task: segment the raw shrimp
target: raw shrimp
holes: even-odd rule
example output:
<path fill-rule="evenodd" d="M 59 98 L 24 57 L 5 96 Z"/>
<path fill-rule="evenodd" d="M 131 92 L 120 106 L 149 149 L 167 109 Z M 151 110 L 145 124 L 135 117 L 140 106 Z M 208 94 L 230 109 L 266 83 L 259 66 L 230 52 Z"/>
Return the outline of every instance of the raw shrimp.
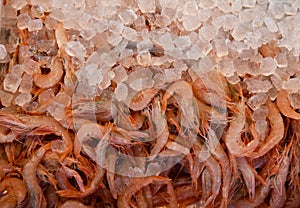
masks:
<path fill-rule="evenodd" d="M 155 182 L 160 184 L 164 184 L 168 183 L 170 179 L 164 177 L 158 176 L 149 176 L 151 177 L 139 178 L 132 178 L 131 181 L 130 185 L 127 186 L 125 190 L 124 189 L 118 199 L 118 203 L 117 203 L 119 208 L 128 208 L 132 207 L 130 205 L 131 197 L 143 187 L 148 185 L 151 183 Z M 170 203 L 176 203 L 176 208 L 177 206 L 177 202 L 176 198 L 172 197 L 174 198 L 170 199 Z"/>
<path fill-rule="evenodd" d="M 263 144 L 260 145 L 258 151 L 251 154 L 250 153 L 250 157 L 259 157 L 264 155 L 280 142 L 284 135 L 284 123 L 282 117 L 275 104 L 269 100 L 267 102 L 267 106 L 269 110 L 268 116 L 267 117 L 270 123 L 270 132 Z"/>
<path fill-rule="evenodd" d="M 177 81 L 169 86 L 166 91 L 162 98 L 162 112 L 166 112 L 168 101 L 172 96 L 175 96 L 176 99 L 179 104 L 183 102 L 183 100 L 188 100 L 193 98 L 193 94 L 192 87 L 187 82 L 183 81 Z"/>
<path fill-rule="evenodd" d="M 206 104 L 217 107 L 222 109 L 226 106 L 225 97 L 222 97 L 220 94 L 213 90 L 208 88 L 207 87 L 204 82 L 201 78 L 197 78 L 192 84 L 192 86 L 193 92 L 196 98 L 202 102 L 203 102 Z"/>
<path fill-rule="evenodd" d="M 204 164 L 207 168 L 212 178 L 211 177 L 212 185 L 212 193 L 210 197 L 206 200 L 204 207 L 213 202 L 218 195 L 220 190 L 221 184 L 221 168 L 218 162 L 211 156 L 209 156 L 209 153 L 207 147 L 205 146 L 202 147 L 201 152 L 199 146 L 194 145 L 193 148 L 195 152 L 195 154 L 198 159 L 197 163 L 198 162 L 203 162 Z"/>
<path fill-rule="evenodd" d="M 79 173 L 72 169 L 68 167 L 64 166 L 62 166 L 63 171 L 65 172 L 66 176 L 70 178 L 73 177 L 75 178 L 73 179 L 75 179 L 78 186 L 80 190 L 80 191 L 85 192 L 85 189 L 82 178 L 81 177 L 79 174 Z"/>
<path fill-rule="evenodd" d="M 63 160 L 71 151 L 72 153 L 73 146 L 73 142 L 71 137 L 68 131 L 59 124 L 54 118 L 46 116 L 35 116 L 18 114 L 14 115 L 9 114 L 0 112 L 0 124 L 9 128 L 12 129 L 13 132 L 17 134 L 31 133 L 33 130 L 37 134 L 43 135 L 51 133 L 53 133 L 59 136 L 62 136 L 63 141 L 64 141 L 67 148 L 66 149 L 62 154 L 60 160 Z"/>
<path fill-rule="evenodd" d="M 253 201 L 249 201 L 249 199 L 242 199 L 235 202 L 229 205 L 229 207 L 234 208 L 241 208 L 239 207 L 248 208 L 255 208 L 262 204 L 270 192 L 271 184 L 272 179 L 268 178 L 266 184 L 262 184 L 257 187 L 255 193 L 255 197 Z"/>
<path fill-rule="evenodd" d="M 1 207 L 21 207 L 27 195 L 27 190 L 25 185 L 23 181 L 17 178 L 10 177 L 8 178 L 4 178 L 0 183 L 0 201 Z"/>
<path fill-rule="evenodd" d="M 240 104 L 238 111 L 240 111 L 236 113 L 236 118 L 232 121 L 231 121 L 228 129 L 224 137 L 225 143 L 228 149 L 231 153 L 232 154 L 239 157 L 251 155 L 251 154 L 256 148 L 259 144 L 259 139 L 255 138 L 246 145 L 242 142 L 241 137 L 242 132 L 245 126 L 245 114 L 243 104 Z"/>
<path fill-rule="evenodd" d="M 299 120 L 300 118 L 300 113 L 297 113 L 290 105 L 290 101 L 288 97 L 288 92 L 286 90 L 282 89 L 278 92 L 276 101 L 278 108 L 282 114 L 289 118 L 296 119 L 294 120 Z"/>
<path fill-rule="evenodd" d="M 37 177 L 36 176 L 37 167 L 44 155 L 50 148 L 50 143 L 39 148 L 25 165 L 24 167 L 24 171 L 23 175 L 29 195 L 29 201 L 30 207 L 37 207 L 35 208 L 42 207 L 46 207 L 47 202 L 46 202 Z"/>
<path fill-rule="evenodd" d="M 77 191 L 75 187 L 72 186 L 68 180 L 68 179 L 65 172 L 64 172 L 62 168 L 60 168 L 56 171 L 56 175 L 55 175 L 57 180 L 57 184 L 60 189 L 65 190 L 70 190 Z"/>
<path fill-rule="evenodd" d="M 148 89 L 147 89 L 140 91 L 130 99 L 129 105 L 130 106 L 128 107 L 134 111 L 138 111 L 144 109 L 151 101 L 157 93 L 160 90 L 155 88 L 150 88 Z"/>
<path fill-rule="evenodd" d="M 285 185 L 289 171 L 290 164 L 291 160 L 290 155 L 289 156 L 290 149 L 293 143 L 293 140 L 291 140 L 290 144 L 286 147 L 282 154 L 282 156 L 278 165 L 280 166 L 280 167 L 272 182 L 273 188 L 271 192 L 270 203 L 270 207 L 275 208 L 283 207 L 287 197 L 286 193 L 286 189 Z"/>
<path fill-rule="evenodd" d="M 78 201 L 72 200 L 68 200 L 70 201 L 67 201 L 62 205 L 58 208 L 76 208 L 74 207 L 79 208 L 92 208 L 89 206 L 87 206 Z"/>
<path fill-rule="evenodd" d="M 41 88 L 42 89 L 46 89 L 55 86 L 61 79 L 63 75 L 64 71 L 63 63 L 61 62 L 63 61 L 58 58 L 55 58 L 52 62 L 50 67 L 51 71 L 47 74 L 42 74 L 42 72 L 41 72 L 38 74 L 34 74 L 33 78 L 35 85 Z"/>
<path fill-rule="evenodd" d="M 214 131 L 210 128 L 209 127 L 208 133 L 208 137 L 206 141 L 207 146 L 209 150 L 213 155 L 219 162 L 222 169 L 222 178 L 223 182 L 222 191 L 222 198 L 223 196 L 222 203 L 225 208 L 227 205 L 228 197 L 230 188 L 231 176 L 231 172 L 229 159 L 225 152 L 224 152 L 223 148 L 219 142 L 217 137 Z"/>
<path fill-rule="evenodd" d="M 78 156 L 79 156 L 81 149 L 82 148 L 88 155 L 92 160 L 96 161 L 96 154 L 95 149 L 100 140 L 101 140 L 108 130 L 105 126 L 100 125 L 96 123 L 87 123 L 83 125 L 82 125 L 78 131 L 75 138 L 74 145 L 74 154 Z"/>
<path fill-rule="evenodd" d="M 104 169 L 100 166 L 98 165 L 96 166 L 95 175 L 89 186 L 85 187 L 85 192 L 83 192 L 75 190 L 61 190 L 57 191 L 57 194 L 62 197 L 77 198 L 83 198 L 95 192 L 99 187 L 100 186 L 105 187 L 103 183 L 101 182 L 105 173 L 105 169 Z"/>
<path fill-rule="evenodd" d="M 246 159 L 243 157 L 241 158 L 237 158 L 238 165 L 239 169 L 241 172 L 243 177 L 243 181 L 245 182 L 246 187 L 248 191 L 250 201 L 254 201 L 253 200 L 255 196 L 255 175 L 252 168 L 251 167 L 248 163 Z"/>

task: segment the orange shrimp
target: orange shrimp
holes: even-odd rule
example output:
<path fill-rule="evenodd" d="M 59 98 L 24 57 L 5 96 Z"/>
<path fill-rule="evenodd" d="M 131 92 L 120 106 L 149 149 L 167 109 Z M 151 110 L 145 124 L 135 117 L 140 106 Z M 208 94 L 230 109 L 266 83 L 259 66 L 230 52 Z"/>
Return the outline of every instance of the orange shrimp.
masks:
<path fill-rule="evenodd" d="M 219 162 L 222 169 L 222 178 L 223 182 L 222 193 L 223 200 L 222 203 L 225 208 L 227 205 L 228 197 L 230 188 L 231 176 L 231 172 L 229 160 L 228 156 L 227 156 L 218 140 L 218 139 L 214 131 L 210 128 L 209 127 L 208 136 L 206 143 L 207 145 L 209 150 L 213 155 Z"/>
<path fill-rule="evenodd" d="M 145 108 L 151 101 L 157 93 L 160 90 L 155 88 L 150 88 L 148 89 L 147 89 L 140 91 L 131 98 L 129 104 L 129 108 L 133 110 L 134 111 L 139 111 Z"/>
<path fill-rule="evenodd" d="M 166 91 L 162 98 L 162 112 L 166 112 L 168 100 L 173 96 L 177 97 L 179 103 L 186 99 L 191 99 L 193 98 L 193 94 L 192 87 L 187 82 L 183 81 L 177 81 L 169 86 Z"/>
<path fill-rule="evenodd" d="M 244 157 L 240 158 L 237 158 L 238 165 L 239 169 L 241 172 L 243 177 L 243 181 L 244 181 L 248 190 L 250 202 L 251 200 L 252 202 L 255 196 L 255 175 L 253 171 L 253 170 Z"/>
<path fill-rule="evenodd" d="M 300 118 L 300 113 L 297 113 L 290 105 L 290 101 L 288 97 L 288 92 L 286 90 L 282 89 L 278 91 L 276 102 L 279 110 L 282 114 L 289 118 L 296 119 L 294 120 L 299 120 Z"/>
<path fill-rule="evenodd" d="M 265 140 L 263 144 L 260 145 L 258 150 L 257 151 L 253 153 L 249 156 L 254 158 L 262 156 L 268 152 L 269 151 L 283 139 L 284 133 L 284 124 L 282 116 L 281 116 L 279 111 L 274 103 L 269 100 L 267 102 L 267 106 L 269 110 L 268 116 L 267 117 L 270 123 L 270 129 L 271 129 L 269 134 Z"/>
<path fill-rule="evenodd" d="M 168 183 L 170 179 L 164 177 L 158 176 L 148 176 L 150 177 L 140 178 L 131 178 L 131 182 L 130 185 L 127 186 L 125 190 L 123 190 L 118 199 L 117 205 L 121 208 L 129 208 L 131 207 L 130 204 L 131 197 L 140 190 L 141 190 L 141 188 L 155 182 L 155 183 L 164 184 Z M 176 208 L 177 206 L 177 202 L 176 197 L 174 198 L 170 199 L 170 205 L 172 202 L 172 204 L 176 203 Z"/>
<path fill-rule="evenodd" d="M 1 207 L 20 207 L 22 206 L 27 195 L 27 190 L 25 185 L 23 181 L 17 178 L 10 177 L 8 178 L 4 178 L 0 183 L 0 201 Z"/>
<path fill-rule="evenodd" d="M 104 170 L 101 166 L 97 165 L 96 168 L 94 177 L 90 184 L 86 187 L 85 188 L 85 192 L 83 192 L 75 190 L 61 190 L 57 191 L 57 193 L 60 197 L 79 198 L 83 198 L 95 192 L 99 187 L 100 186 L 104 187 L 105 185 L 101 182 L 105 173 L 105 168 Z"/>
<path fill-rule="evenodd" d="M 228 129 L 224 138 L 226 146 L 230 152 L 232 154 L 239 157 L 251 155 L 251 154 L 256 148 L 259 144 L 259 139 L 255 138 L 246 145 L 241 141 L 241 134 L 244 128 L 245 124 L 245 116 L 243 110 L 244 110 L 243 106 L 239 106 L 239 113 L 237 113 L 236 118 L 232 121 L 231 121 Z"/>
<path fill-rule="evenodd" d="M 46 89 L 55 86 L 61 79 L 63 75 L 64 71 L 63 63 L 61 62 L 63 61 L 58 58 L 55 58 L 52 62 L 50 67 L 51 71 L 47 74 L 42 74 L 42 72 L 39 73 L 41 74 L 34 74 L 33 78 L 35 85 L 41 88 L 42 89 Z"/>
<path fill-rule="evenodd" d="M 24 167 L 24 171 L 23 175 L 29 195 L 29 201 L 30 207 L 45 207 L 47 203 L 44 198 L 43 193 L 39 184 L 38 178 L 36 176 L 37 167 L 44 155 L 50 148 L 50 143 L 39 148 L 25 165 Z"/>
<path fill-rule="evenodd" d="M 89 206 L 87 206 L 78 201 L 72 200 L 68 200 L 70 201 L 67 201 L 59 207 L 62 208 L 75 208 L 73 207 L 80 208 L 92 208 Z"/>
<path fill-rule="evenodd" d="M 63 160 L 71 151 L 72 153 L 73 146 L 73 142 L 71 137 L 68 131 L 59 124 L 54 118 L 46 116 L 34 116 L 18 114 L 14 115 L 6 113 L 0 112 L 0 124 L 7 127 L 12 129 L 12 131 L 16 134 L 20 134 L 29 133 L 33 131 L 38 134 L 42 135 L 50 133 L 50 132 L 62 137 L 62 139 L 65 143 L 67 148 L 66 149 L 62 154 L 60 160 Z"/>
<path fill-rule="evenodd" d="M 281 207 L 283 206 L 285 202 L 287 197 L 286 193 L 286 189 L 285 185 L 289 171 L 289 170 L 291 159 L 289 155 L 290 149 L 293 143 L 293 140 L 291 140 L 290 144 L 286 147 L 282 154 L 279 164 L 280 167 L 277 174 L 275 176 L 272 183 L 273 187 L 273 189 L 271 192 L 270 203 L 270 207 Z"/>

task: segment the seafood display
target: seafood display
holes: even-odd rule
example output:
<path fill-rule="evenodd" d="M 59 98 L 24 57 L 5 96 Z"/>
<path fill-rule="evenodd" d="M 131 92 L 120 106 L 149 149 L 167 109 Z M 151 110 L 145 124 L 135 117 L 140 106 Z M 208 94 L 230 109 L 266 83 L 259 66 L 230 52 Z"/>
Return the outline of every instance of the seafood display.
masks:
<path fill-rule="evenodd" d="M 164 207 L 177 208 L 220 207 L 224 208 L 287 207 L 300 207 L 300 38 L 300 1 L 246 0 L 241 1 L 227 0 L 109 0 L 0 0 L 0 19 L 0 207 L 37 208 L 89 208 L 96 207 L 145 208 Z"/>

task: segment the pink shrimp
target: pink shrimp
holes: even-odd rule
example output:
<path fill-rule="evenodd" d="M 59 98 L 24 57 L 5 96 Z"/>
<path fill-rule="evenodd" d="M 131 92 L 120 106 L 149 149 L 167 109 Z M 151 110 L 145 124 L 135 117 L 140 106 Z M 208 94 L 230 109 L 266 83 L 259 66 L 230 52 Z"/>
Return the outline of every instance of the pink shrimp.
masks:
<path fill-rule="evenodd" d="M 58 58 L 55 58 L 52 62 L 50 67 L 51 71 L 47 74 L 42 74 L 41 72 L 38 74 L 34 74 L 33 78 L 35 85 L 41 88 L 42 89 L 46 89 L 55 86 L 61 79 L 63 75 L 64 71 L 63 63 L 61 62 L 63 61 Z"/>
<path fill-rule="evenodd" d="M 50 148 L 50 143 L 39 148 L 25 165 L 24 168 L 24 174 L 23 174 L 27 189 L 29 193 L 29 201 L 30 207 L 44 207 L 46 206 L 46 202 L 44 198 L 43 193 L 39 184 L 38 179 L 36 176 L 37 167 L 44 155 Z"/>
<path fill-rule="evenodd" d="M 96 169 L 95 175 L 89 186 L 85 187 L 85 192 L 78 191 L 76 190 L 61 190 L 57 191 L 57 194 L 62 197 L 77 198 L 83 198 L 91 194 L 97 190 L 100 186 L 104 187 L 104 184 L 101 182 L 105 173 L 105 169 L 104 169 L 98 165 L 97 164 Z"/>
<path fill-rule="evenodd" d="M 282 154 L 279 164 L 280 167 L 277 174 L 275 176 L 272 183 L 273 187 L 273 189 L 271 193 L 270 202 L 270 207 L 278 208 L 283 206 L 285 202 L 287 197 L 286 194 L 286 189 L 285 185 L 289 171 L 289 170 L 291 159 L 289 155 L 290 149 L 293 143 L 293 140 L 291 140 L 290 144 L 286 147 Z"/>
<path fill-rule="evenodd" d="M 279 90 L 279 91 L 277 95 L 277 99 L 276 101 L 278 108 L 282 114 L 289 118 L 296 119 L 294 120 L 299 120 L 300 118 L 300 113 L 297 113 L 290 105 L 290 101 L 288 97 L 288 92 L 285 90 L 283 89 Z"/>
<path fill-rule="evenodd" d="M 224 139 L 227 147 L 231 154 L 232 154 L 239 157 L 250 155 L 256 148 L 259 144 L 259 140 L 258 139 L 254 139 L 251 141 L 246 145 L 241 141 L 241 134 L 244 128 L 245 124 L 245 116 L 243 110 L 244 110 L 243 106 L 239 106 L 239 112 L 234 120 L 230 122 L 230 124 Z"/>
<path fill-rule="evenodd" d="M 228 197 L 230 188 L 231 176 L 231 172 L 229 160 L 228 156 L 227 156 L 218 140 L 216 135 L 214 131 L 210 128 L 209 127 L 208 133 L 208 137 L 206 141 L 206 143 L 208 147 L 209 150 L 219 162 L 222 169 L 222 179 L 223 181 L 222 194 L 223 199 L 222 203 L 225 208 L 227 205 Z"/>
<path fill-rule="evenodd" d="M 130 203 L 131 197 L 143 187 L 148 185 L 151 183 L 156 182 L 154 183 L 164 184 L 168 183 L 170 179 L 159 176 L 149 176 L 151 177 L 139 178 L 133 178 L 132 177 L 131 182 L 121 194 L 118 199 L 118 207 L 123 208 L 130 208 Z M 177 203 L 176 196 L 174 199 L 173 193 L 169 195 L 172 196 L 173 196 L 171 199 L 170 197 L 170 207 L 174 208 L 177 207 Z M 176 202 L 176 206 L 171 206 L 172 203 L 174 205 Z M 172 192 L 173 192 L 174 191 L 169 191 Z"/>
<path fill-rule="evenodd" d="M 0 201 L 1 207 L 20 207 L 22 206 L 27 195 L 27 190 L 25 185 L 23 181 L 17 178 L 10 177 L 8 178 L 3 178 L 5 179 L 0 182 Z"/>
<path fill-rule="evenodd" d="M 14 133 L 19 134 L 29 133 L 33 131 L 37 134 L 44 135 L 44 134 L 53 133 L 59 136 L 62 136 L 63 141 L 65 142 L 67 148 L 66 149 L 61 155 L 61 156 L 60 160 L 63 160 L 71 151 L 72 153 L 73 146 L 73 142 L 71 137 L 68 131 L 59 124 L 54 118 L 46 116 L 37 116 L 23 115 L 19 114 L 13 115 L 1 112 L 0 113 L 0 124 L 7 127 L 11 128 Z"/>
<path fill-rule="evenodd" d="M 275 104 L 268 100 L 267 102 L 267 106 L 269 110 L 268 116 L 267 117 L 270 123 L 270 129 L 271 129 L 269 134 L 265 140 L 263 144 L 260 145 L 258 150 L 250 155 L 250 157 L 256 158 L 264 155 L 280 142 L 284 135 L 284 123 L 282 117 L 279 112 Z"/>
<path fill-rule="evenodd" d="M 151 101 L 157 93 L 160 90 L 155 88 L 149 88 L 151 89 L 146 89 L 139 92 L 131 98 L 129 105 L 129 108 L 133 110 L 134 111 L 139 111 L 145 108 Z"/>
<path fill-rule="evenodd" d="M 244 181 L 248 190 L 250 202 L 251 201 L 254 199 L 255 195 L 255 175 L 253 171 L 253 170 L 244 157 L 242 158 L 237 158 L 238 165 L 239 169 L 241 172 L 243 177 L 243 181 Z"/>

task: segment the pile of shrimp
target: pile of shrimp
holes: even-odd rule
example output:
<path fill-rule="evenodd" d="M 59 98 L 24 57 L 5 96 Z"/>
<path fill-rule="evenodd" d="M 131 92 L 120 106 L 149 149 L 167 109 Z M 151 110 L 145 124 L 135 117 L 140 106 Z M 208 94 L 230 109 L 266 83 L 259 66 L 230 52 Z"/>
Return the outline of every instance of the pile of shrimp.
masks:
<path fill-rule="evenodd" d="M 1 64 L 0 83 L 1 96 L 0 119 L 0 207 L 11 207 L 54 208 L 81 207 L 118 207 L 122 208 L 137 207 L 141 208 L 162 207 L 229 207 L 233 208 L 248 207 L 300 207 L 300 114 L 291 105 L 286 90 L 279 90 L 276 99 L 268 99 L 263 106 L 267 128 L 264 135 L 257 131 L 254 111 L 248 106 L 249 92 L 241 83 L 231 84 L 216 69 L 196 78 L 184 73 L 180 80 L 170 81 L 157 86 L 142 90 L 133 95 L 129 102 L 115 102 L 113 97 L 117 84 L 113 81 L 93 99 L 72 99 L 77 83 L 75 73 L 80 67 L 75 60 L 66 53 L 65 47 L 71 36 L 61 23 L 57 23 L 54 29 L 42 30 L 38 33 L 30 32 L 26 29 L 17 31 L 11 28 L 6 30 L 18 34 L 18 41 L 15 50 L 8 50 L 9 62 Z M 33 78 L 28 91 L 32 97 L 30 102 L 20 106 L 13 102 L 7 104 L 9 95 L 12 101 L 25 91 L 18 90 L 5 92 L 4 82 L 6 74 L 13 73 L 14 66 L 26 64 L 21 80 Z M 35 40 L 51 41 L 55 40 L 53 47 L 46 50 L 40 45 L 36 45 Z M 144 160 L 132 160 L 121 158 L 120 154 L 129 158 L 146 158 L 151 165 L 144 167 L 138 164 Z M 49 107 L 55 103 L 61 117 L 48 112 Z M 276 54 L 271 47 L 261 49 L 261 53 Z M 159 158 L 169 158 L 160 163 L 166 168 L 157 168 Z M 106 148 L 110 148 L 109 155 L 103 153 Z M 7 39 L 4 44 L 11 44 L 12 39 Z M 127 74 L 133 69 L 128 67 Z M 180 160 L 171 159 L 180 156 Z"/>

